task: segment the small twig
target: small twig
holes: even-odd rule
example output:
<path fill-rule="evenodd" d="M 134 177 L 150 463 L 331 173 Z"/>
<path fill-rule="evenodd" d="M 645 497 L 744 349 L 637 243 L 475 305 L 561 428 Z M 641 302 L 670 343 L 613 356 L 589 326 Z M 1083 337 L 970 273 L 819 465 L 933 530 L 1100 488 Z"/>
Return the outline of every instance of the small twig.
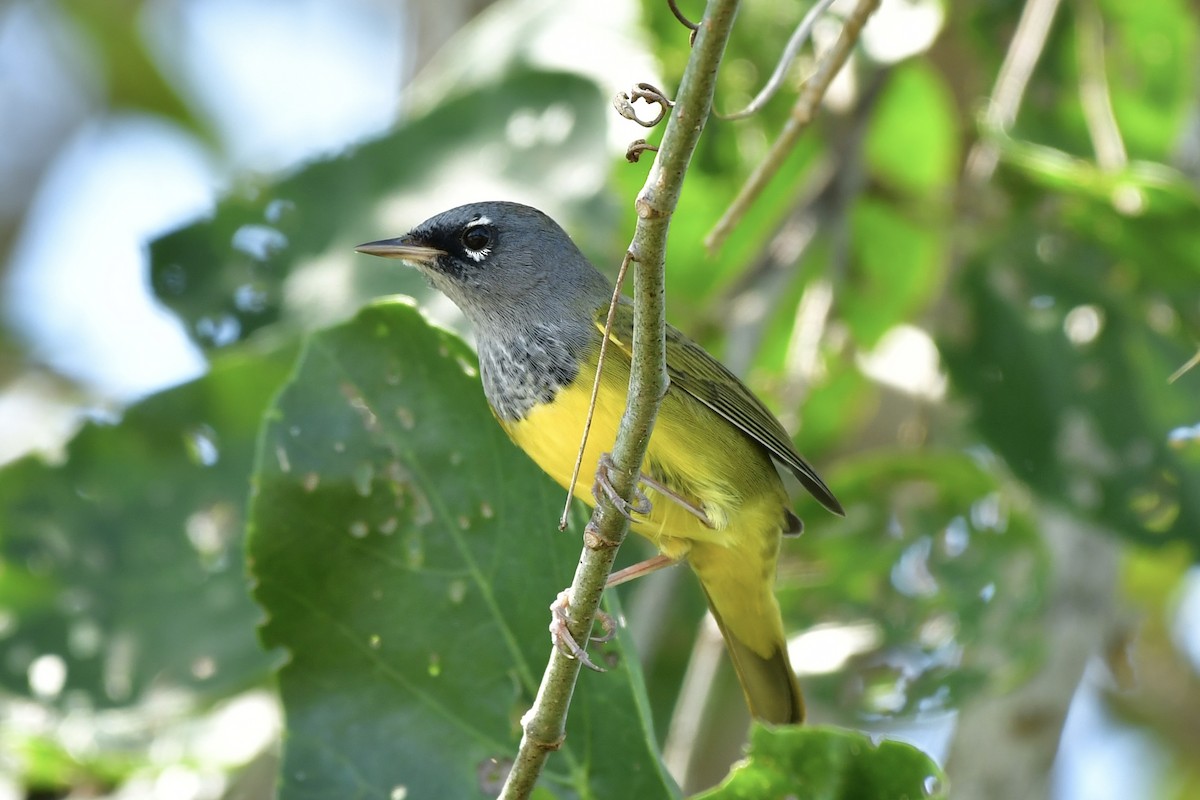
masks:
<path fill-rule="evenodd" d="M 711 614 L 707 612 L 700 622 L 686 666 L 667 731 L 662 753 L 664 762 L 684 787 L 692 785 L 697 777 L 694 772 L 700 764 L 706 762 L 704 749 L 695 746 L 704 728 L 705 715 L 715 696 L 712 688 L 719 675 L 725 648 L 720 630 Z"/>
<path fill-rule="evenodd" d="M 744 374 L 749 367 L 767 323 L 789 295 L 786 289 L 795 279 L 805 253 L 819 232 L 823 240 L 833 243 L 830 258 L 823 272 L 833 280 L 835 292 L 843 279 L 842 270 L 846 257 L 846 209 L 861 190 L 862 170 L 860 165 L 862 140 L 889 75 L 888 70 L 879 70 L 863 85 L 847 126 L 840 119 L 829 147 L 808 166 L 801 185 L 795 193 L 792 205 L 757 257 L 704 313 L 705 324 L 721 324 L 728 331 L 724 361 L 736 374 Z M 796 432 L 785 423 L 785 429 Z M 786 403 L 781 408 L 793 407 Z"/>
<path fill-rule="evenodd" d="M 744 118 L 758 112 L 765 104 L 771 100 L 783 83 L 788 70 L 801 48 L 810 37 L 817 19 L 828 10 L 835 0 L 819 0 L 805 15 L 790 38 L 778 62 L 774 71 L 761 91 L 743 110 L 724 115 L 716 111 L 713 115 L 722 120 L 735 120 Z"/>
<path fill-rule="evenodd" d="M 644 139 L 637 139 L 628 146 L 625 157 L 629 163 L 638 163 L 643 152 L 658 152 L 658 147 L 650 144 Z"/>
<path fill-rule="evenodd" d="M 784 162 L 802 133 L 815 117 L 817 109 L 830 84 L 848 58 L 863 26 L 879 4 L 880 0 L 860 0 L 844 24 L 838 39 L 830 50 L 822 59 L 813 75 L 805 84 L 782 131 L 764 158 L 756 167 L 730 206 L 705 239 L 705 245 L 710 252 L 716 252 Z"/>
<path fill-rule="evenodd" d="M 798 412 L 817 376 L 820 365 L 820 345 L 825 339 L 836 296 L 843 287 L 852 254 L 850 226 L 851 210 L 864 191 L 867 179 L 863 165 L 863 143 L 877 103 L 887 80 L 887 71 L 877 71 L 864 87 L 847 129 L 840 131 L 838 138 L 844 153 L 827 197 L 826 217 L 822 225 L 822 235 L 828 243 L 823 276 L 812 280 L 807 286 L 796 309 L 793 330 L 786 349 L 784 375 L 780 393 L 782 413 L 779 420 L 793 436 L 799 431 L 800 419 Z"/>
<path fill-rule="evenodd" d="M 658 89 L 649 83 L 637 83 L 632 92 L 620 92 L 614 97 L 613 102 L 614 107 L 621 116 L 647 128 L 652 128 L 661 122 L 674 104 Z M 659 109 L 657 116 L 650 120 L 643 120 L 637 114 L 631 103 L 641 100 L 649 104 L 658 105 Z"/>
<path fill-rule="evenodd" d="M 969 183 L 982 184 L 989 181 L 999 161 L 999 147 L 992 137 L 994 131 L 1007 131 L 1013 124 L 1029 81 L 1046 43 L 1049 31 L 1061 0 L 1029 0 L 1024 7 L 1008 50 L 998 74 L 991 98 L 983 115 L 982 126 L 989 134 L 975 143 L 966 160 L 965 175 Z"/>
<path fill-rule="evenodd" d="M 633 258 L 631 252 L 627 251 L 622 261 L 616 280 L 606 320 L 603 338 L 601 342 L 589 403 L 579 447 L 568 487 L 566 500 L 559 524 L 559 530 L 564 531 L 567 526 L 573 493 L 581 468 L 587 442 L 594 416 L 603 367 L 621 292 L 628 268 Z"/>
<path fill-rule="evenodd" d="M 1168 378 L 1168 383 L 1172 384 L 1192 369 L 1200 365 L 1200 349 L 1195 355 L 1194 355 L 1178 369 Z"/>
<path fill-rule="evenodd" d="M 1117 172 L 1127 165 L 1128 158 L 1112 106 L 1104 59 L 1105 50 L 1103 20 L 1095 2 L 1086 1 L 1078 3 L 1075 28 L 1078 42 L 1077 50 L 1080 70 L 1080 99 L 1086 125 L 1100 169 L 1107 172 Z"/>
<path fill-rule="evenodd" d="M 680 23 L 689 29 L 694 32 L 698 30 L 699 25 L 689 20 L 681 11 L 678 7 L 676 0 L 667 0 L 669 7 L 673 14 Z"/>

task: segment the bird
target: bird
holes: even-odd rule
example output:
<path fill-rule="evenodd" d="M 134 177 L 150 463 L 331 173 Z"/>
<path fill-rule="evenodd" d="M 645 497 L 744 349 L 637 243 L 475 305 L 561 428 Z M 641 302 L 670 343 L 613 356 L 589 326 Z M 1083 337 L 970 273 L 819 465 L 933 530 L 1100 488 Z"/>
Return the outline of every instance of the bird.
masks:
<path fill-rule="evenodd" d="M 464 313 L 475 334 L 482 387 L 494 417 L 513 442 L 551 477 L 591 507 L 598 502 L 592 477 L 605 462 L 625 407 L 631 367 L 633 308 L 627 297 L 618 301 L 598 388 L 594 417 L 577 480 L 571 483 L 613 291 L 613 283 L 591 264 L 560 225 L 540 210 L 510 201 L 468 203 L 432 216 L 403 236 L 359 245 L 357 252 L 402 261 L 417 268 Z M 633 505 L 624 509 L 634 531 L 657 546 L 662 563 L 687 562 L 695 573 L 721 631 L 752 717 L 771 724 L 796 724 L 804 720 L 804 700 L 792 665 L 774 587 L 781 537 L 802 530 L 775 463 L 787 468 L 826 509 L 843 516 L 843 508 L 826 484 L 796 450 L 784 428 L 759 398 L 713 356 L 669 324 L 666 329 L 666 364 L 669 381 L 646 452 Z"/>

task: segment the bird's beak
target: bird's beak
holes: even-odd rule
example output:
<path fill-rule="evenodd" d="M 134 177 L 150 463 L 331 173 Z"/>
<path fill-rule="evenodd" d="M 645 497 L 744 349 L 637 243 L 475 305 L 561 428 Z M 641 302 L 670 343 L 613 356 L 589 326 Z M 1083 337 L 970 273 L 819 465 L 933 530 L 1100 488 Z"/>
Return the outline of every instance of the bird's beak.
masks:
<path fill-rule="evenodd" d="M 415 244 L 407 236 L 398 238 L 372 242 L 359 245 L 354 249 L 358 252 L 379 257 L 402 260 L 420 266 L 432 266 L 445 252 L 436 248 Z"/>

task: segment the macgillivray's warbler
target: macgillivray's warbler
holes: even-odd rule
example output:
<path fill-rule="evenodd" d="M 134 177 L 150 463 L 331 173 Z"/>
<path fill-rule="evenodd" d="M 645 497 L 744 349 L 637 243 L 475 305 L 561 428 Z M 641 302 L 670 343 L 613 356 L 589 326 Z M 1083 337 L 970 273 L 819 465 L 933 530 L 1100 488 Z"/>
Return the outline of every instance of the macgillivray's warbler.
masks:
<path fill-rule="evenodd" d="M 631 529 L 653 542 L 671 560 L 686 559 L 698 577 L 724 637 L 752 715 L 773 724 L 803 721 L 804 702 L 789 659 L 774 583 L 781 535 L 802 529 L 773 462 L 782 463 L 828 510 L 844 513 L 831 491 L 796 451 L 784 429 L 762 402 L 737 378 L 699 346 L 668 325 L 666 333 L 666 359 L 670 383 L 649 442 L 639 488 L 651 502 L 648 514 L 633 512 Z M 548 474 L 565 487 L 571 479 L 612 294 L 612 283 L 593 267 L 558 224 L 534 208 L 507 202 L 480 202 L 457 207 L 430 218 L 404 236 L 358 246 L 357 251 L 414 264 L 463 311 L 475 329 L 483 390 L 502 429 Z M 623 298 L 617 310 L 601 378 L 593 424 L 573 494 L 593 507 L 592 479 L 608 445 L 614 441 L 626 401 L 632 353 L 633 304 Z"/>

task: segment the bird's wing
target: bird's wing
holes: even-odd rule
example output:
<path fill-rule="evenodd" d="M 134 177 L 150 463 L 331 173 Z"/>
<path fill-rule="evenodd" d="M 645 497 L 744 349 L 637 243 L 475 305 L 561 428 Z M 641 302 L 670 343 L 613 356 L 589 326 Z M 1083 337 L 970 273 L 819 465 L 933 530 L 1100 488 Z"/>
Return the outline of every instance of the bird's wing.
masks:
<path fill-rule="evenodd" d="M 819 502 L 834 513 L 844 514 L 842 507 L 831 491 L 808 463 L 796 451 L 783 427 L 761 401 L 733 374 L 702 348 L 669 324 L 666 331 L 667 367 L 672 389 L 685 392 L 732 424 L 765 448 L 773 458 L 784 464 Z M 632 358 L 633 307 L 627 302 L 621 302 L 618 306 L 609 340 Z M 597 311 L 596 326 L 603 332 L 608 311 L 607 303 Z"/>

